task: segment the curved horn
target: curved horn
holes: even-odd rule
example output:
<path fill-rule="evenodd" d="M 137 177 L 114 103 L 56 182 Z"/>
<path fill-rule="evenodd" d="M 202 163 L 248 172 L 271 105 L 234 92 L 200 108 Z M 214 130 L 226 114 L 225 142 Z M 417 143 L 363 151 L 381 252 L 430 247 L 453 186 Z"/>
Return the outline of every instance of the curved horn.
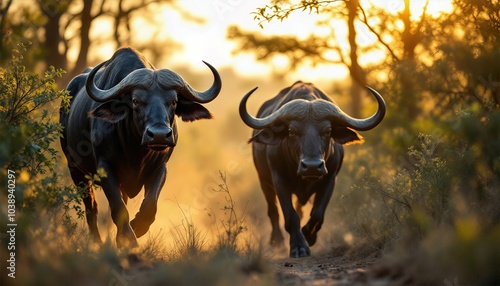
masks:
<path fill-rule="evenodd" d="M 106 90 L 102 90 L 96 86 L 94 82 L 94 78 L 99 69 L 107 63 L 107 61 L 104 61 L 93 68 L 88 75 L 86 81 L 85 86 L 87 93 L 94 101 L 101 102 L 105 102 L 113 99 L 119 97 L 124 90 L 128 89 L 132 85 L 137 84 L 132 82 L 131 83 L 132 74 L 136 72 L 137 70 L 128 75 L 119 83 L 115 86 L 111 88 Z"/>
<path fill-rule="evenodd" d="M 247 109 L 246 106 L 247 101 L 250 96 L 258 87 L 255 87 L 247 93 L 244 96 L 240 102 L 239 109 L 239 113 L 241 118 L 246 125 L 252 128 L 257 129 L 261 129 L 266 127 L 267 123 L 268 122 L 262 122 L 262 120 L 254 117 L 249 114 Z"/>
<path fill-rule="evenodd" d="M 247 101 L 250 96 L 257 88 L 257 87 L 248 92 L 242 99 L 240 103 L 239 110 L 240 116 L 244 123 L 250 127 L 256 129 L 263 129 L 270 126 L 273 123 L 277 121 L 277 119 L 287 119 L 290 117 L 297 116 L 305 111 L 307 112 L 307 108 L 303 108 L 311 103 L 305 100 L 299 99 L 294 100 L 287 103 L 271 114 L 266 117 L 262 118 L 256 118 L 250 115 L 247 110 L 246 105 Z"/>
<path fill-rule="evenodd" d="M 377 112 L 370 117 L 365 119 L 357 119 L 350 116 L 346 114 L 339 108 L 333 104 L 329 104 L 328 110 L 329 116 L 332 120 L 339 121 L 346 126 L 354 129 L 360 131 L 366 131 L 371 129 L 377 126 L 383 119 L 385 115 L 386 111 L 386 105 L 381 95 L 374 89 L 368 86 L 366 86 L 376 99 L 378 103 L 378 108 Z"/>
<path fill-rule="evenodd" d="M 211 87 L 207 90 L 203 92 L 199 92 L 193 89 L 188 83 L 184 81 L 184 89 L 181 94 L 185 98 L 196 102 L 203 103 L 207 103 L 213 100 L 217 97 L 220 92 L 222 85 L 221 77 L 216 69 L 211 65 L 203 60 L 203 63 L 209 67 L 214 77 L 214 81 Z"/>

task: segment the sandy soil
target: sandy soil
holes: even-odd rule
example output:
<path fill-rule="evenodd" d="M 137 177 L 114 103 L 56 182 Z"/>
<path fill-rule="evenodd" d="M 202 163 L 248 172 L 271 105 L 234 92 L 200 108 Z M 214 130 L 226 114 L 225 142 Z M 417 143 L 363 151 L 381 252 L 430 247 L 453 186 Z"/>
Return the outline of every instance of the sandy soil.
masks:
<path fill-rule="evenodd" d="M 320 255 L 304 258 L 288 258 L 276 259 L 272 262 L 276 272 L 276 278 L 279 285 L 362 285 L 371 284 L 377 280 L 382 285 L 387 285 L 382 280 L 376 279 L 369 274 L 369 270 L 378 260 L 378 258 L 355 258 L 348 255 L 337 256 L 329 255 Z"/>

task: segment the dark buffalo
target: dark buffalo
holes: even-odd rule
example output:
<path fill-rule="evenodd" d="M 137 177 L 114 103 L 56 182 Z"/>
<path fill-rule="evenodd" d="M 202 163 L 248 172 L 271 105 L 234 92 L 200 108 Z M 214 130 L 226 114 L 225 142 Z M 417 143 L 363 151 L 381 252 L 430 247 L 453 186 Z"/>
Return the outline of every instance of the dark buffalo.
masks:
<path fill-rule="evenodd" d="M 207 103 L 216 98 L 221 89 L 221 79 L 216 69 L 207 63 L 214 77 L 214 82 L 208 90 L 203 92 L 195 91 L 184 79 L 174 72 L 167 69 L 157 70 L 138 52 L 130 48 L 123 48 L 116 51 L 112 58 L 74 78 L 67 87 L 72 97 L 69 112 L 62 108 L 60 112 L 60 122 L 64 128 L 61 144 L 67 159 L 72 179 L 76 185 L 87 188 L 89 194 L 83 200 L 85 205 L 87 221 L 91 234 L 96 241 L 101 241 L 97 225 L 97 205 L 87 176 L 97 174 L 102 168 L 106 175 L 98 184 L 102 187 L 110 206 L 112 218 L 117 227 L 117 235 L 116 240 L 119 247 L 137 247 L 137 237 L 144 235 L 155 219 L 158 198 L 166 179 L 166 163 L 169 159 L 177 142 L 178 136 L 175 114 L 185 121 L 212 118 L 211 113 L 199 103 Z M 126 206 L 127 198 L 134 198 L 144 186 L 145 191 L 144 198 L 139 211 L 130 223 Z"/>
<path fill-rule="evenodd" d="M 247 93 L 241 101 L 239 110 L 242 120 L 250 127 L 254 129 L 252 138 L 253 158 L 268 206 L 268 214 L 272 223 L 271 245 L 278 246 L 283 244 L 284 239 L 279 226 L 279 217 L 276 201 L 277 196 L 283 212 L 286 230 L 290 235 L 290 257 L 310 256 L 309 246 L 315 245 L 318 232 L 322 225 L 326 208 L 333 192 L 336 176 L 340 170 L 344 155 L 343 144 L 362 142 L 362 137 L 354 130 L 363 131 L 370 130 L 379 124 L 384 117 L 386 108 L 383 98 L 373 89 L 368 88 L 378 101 L 378 111 L 368 119 L 354 119 L 346 114 L 321 91 L 312 84 L 299 81 L 284 89 L 276 96 L 263 104 L 255 118 L 249 114 L 246 108 L 247 100 L 256 88 Z M 315 195 L 309 222 L 300 230 L 300 218 L 292 204 L 292 193 L 297 196 L 299 207 L 307 202 L 314 193 Z"/>

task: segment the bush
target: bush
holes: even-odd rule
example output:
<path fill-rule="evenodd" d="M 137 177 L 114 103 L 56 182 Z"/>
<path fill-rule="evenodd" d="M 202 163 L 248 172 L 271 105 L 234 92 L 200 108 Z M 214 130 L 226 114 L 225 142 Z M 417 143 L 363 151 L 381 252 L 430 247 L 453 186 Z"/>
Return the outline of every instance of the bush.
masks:
<path fill-rule="evenodd" d="M 23 55 L 28 47 L 24 45 L 19 45 L 19 49 L 13 51 L 12 57 L 7 68 L 0 68 L 0 132 L 6 135 L 4 140 L 0 143 L 1 184 L 6 185 L 7 174 L 8 170 L 15 172 L 16 184 L 15 200 L 18 211 L 17 220 L 26 227 L 28 223 L 32 224 L 36 219 L 39 223 L 34 225 L 45 225 L 40 221 L 56 219 L 63 221 L 68 230 L 75 230 L 76 223 L 72 218 L 72 209 L 76 210 L 79 216 L 83 217 L 83 212 L 79 206 L 82 194 L 78 189 L 62 186 L 60 176 L 59 153 L 54 145 L 58 143 L 61 132 L 61 126 L 57 121 L 59 103 L 65 108 L 69 108 L 69 97 L 66 91 L 56 90 L 55 80 L 63 75 L 64 71 L 52 67 L 42 75 L 27 71 L 23 61 Z"/>
<path fill-rule="evenodd" d="M 382 167 L 380 162 L 386 162 L 384 154 L 370 152 L 370 146 L 354 155 L 353 161 L 365 167 L 361 170 L 351 171 L 361 183 L 355 183 L 351 194 L 345 196 L 351 209 L 356 202 L 362 206 L 349 219 L 357 222 L 354 226 L 360 236 L 380 250 L 384 249 L 390 254 L 388 260 L 379 266 L 390 277 L 402 277 L 416 284 L 432 284 L 456 281 L 476 285 L 493 285 L 500 280 L 497 269 L 500 257 L 497 243 L 500 230 L 500 147 L 500 111 L 484 109 L 477 105 L 471 105 L 445 121 L 430 134 L 421 133 L 416 144 L 408 149 L 408 154 L 393 165 Z"/>

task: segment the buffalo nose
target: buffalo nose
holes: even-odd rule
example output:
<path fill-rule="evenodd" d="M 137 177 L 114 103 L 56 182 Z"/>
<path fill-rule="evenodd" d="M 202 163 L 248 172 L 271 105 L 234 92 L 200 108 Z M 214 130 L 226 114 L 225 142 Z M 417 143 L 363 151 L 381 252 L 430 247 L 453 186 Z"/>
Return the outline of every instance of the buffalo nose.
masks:
<path fill-rule="evenodd" d="M 321 159 L 322 160 L 312 159 L 302 159 L 300 162 L 299 170 L 298 170 L 297 174 L 304 177 L 321 177 L 327 174 L 327 170 L 325 166 L 325 161 Z"/>
<path fill-rule="evenodd" d="M 174 145 L 172 134 L 172 129 L 168 127 L 164 126 L 160 127 L 148 127 L 145 132 L 144 141 L 148 146 L 170 146 Z"/>

